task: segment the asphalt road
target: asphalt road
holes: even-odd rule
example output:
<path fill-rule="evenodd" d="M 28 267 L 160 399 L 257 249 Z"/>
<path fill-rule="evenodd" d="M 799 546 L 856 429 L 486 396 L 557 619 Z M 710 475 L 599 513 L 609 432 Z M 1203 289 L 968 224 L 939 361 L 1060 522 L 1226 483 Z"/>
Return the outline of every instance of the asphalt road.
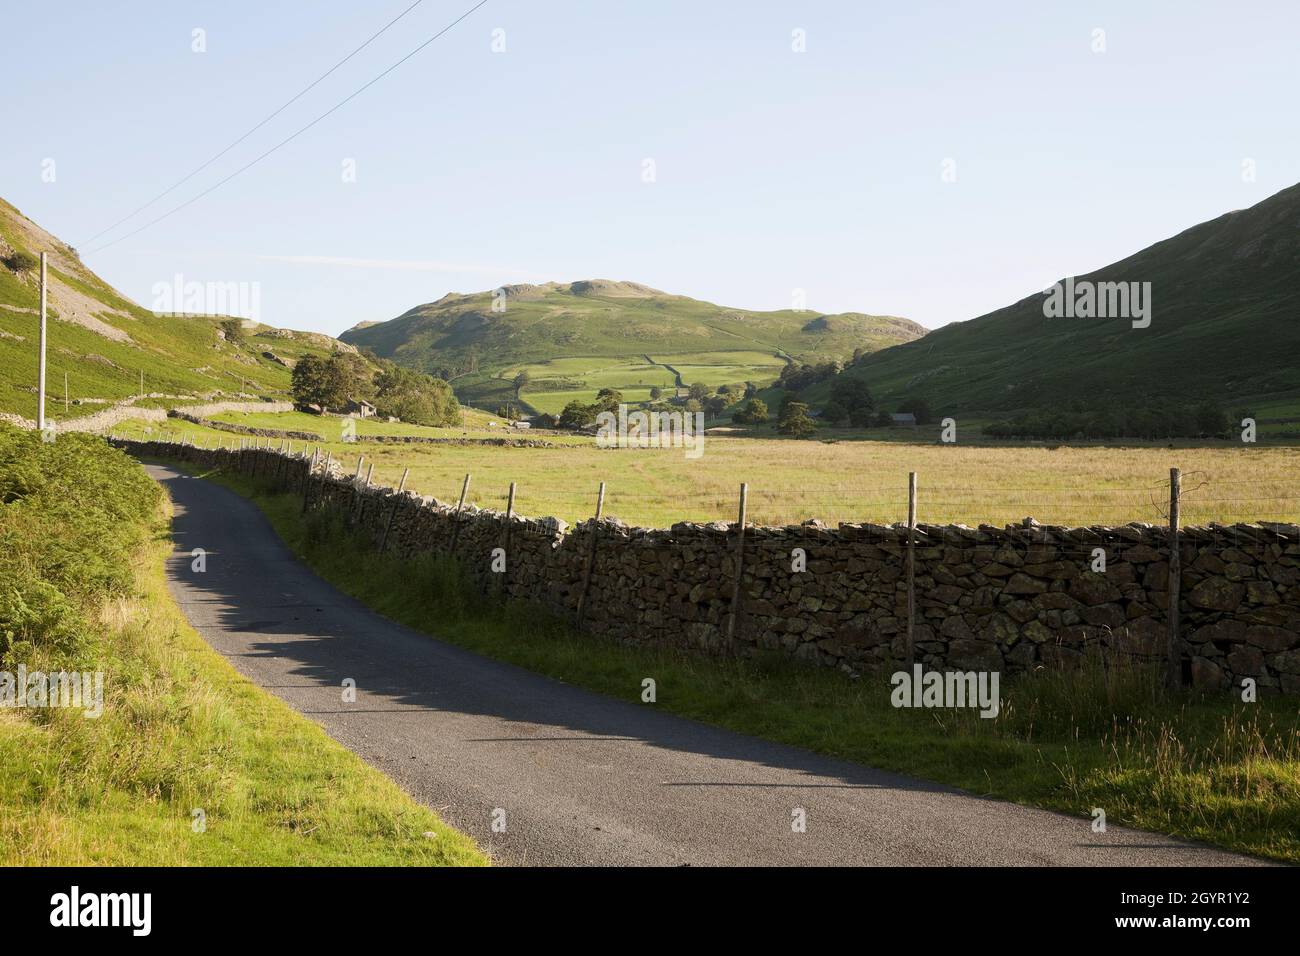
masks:
<path fill-rule="evenodd" d="M 324 582 L 290 553 L 255 506 L 225 488 L 152 464 L 148 471 L 167 488 L 175 504 L 175 553 L 167 564 L 171 591 L 194 627 L 245 676 L 323 725 L 330 734 L 475 839 L 501 863 L 561 865 L 876 864 L 903 865 L 1238 865 L 1250 859 L 1152 834 L 1112 827 L 1094 834 L 1088 819 L 1029 809 L 714 728 L 639 703 L 639 685 L 618 701 L 476 655 L 386 620 Z M 356 702 L 343 703 L 342 684 L 347 677 L 356 681 Z M 206 550 L 206 572 L 191 570 L 194 548 Z M 805 811 L 806 832 L 792 828 L 796 808 Z"/>

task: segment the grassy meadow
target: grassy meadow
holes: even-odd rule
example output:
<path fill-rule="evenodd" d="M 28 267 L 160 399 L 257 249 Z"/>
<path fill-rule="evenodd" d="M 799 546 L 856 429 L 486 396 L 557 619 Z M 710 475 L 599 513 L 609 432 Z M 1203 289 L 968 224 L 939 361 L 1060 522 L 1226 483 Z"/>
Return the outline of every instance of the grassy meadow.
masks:
<path fill-rule="evenodd" d="M 674 357 L 685 364 L 732 369 L 717 372 L 727 381 L 775 377 L 785 357 L 813 362 L 848 358 L 857 348 L 876 349 L 915 339 L 925 332 L 921 325 L 895 317 L 847 313 L 832 315 L 789 309 L 769 312 L 737 309 L 653 290 L 633 283 L 592 280 L 512 287 L 502 312 L 492 292 L 453 294 L 415 308 L 387 322 L 371 323 L 343 332 L 340 339 L 416 369 L 447 372 L 463 401 L 492 409 L 515 396 L 511 381 L 519 368 L 526 367 L 540 378 L 558 378 L 557 373 L 576 367 L 592 376 L 576 375 L 592 393 L 604 386 L 651 387 L 650 370 L 618 369 L 622 366 L 671 364 Z M 562 389 L 537 388 L 536 393 L 547 396 Z M 556 399 L 548 396 L 535 406 L 553 405 Z M 523 400 L 533 404 L 527 389 Z"/>
<path fill-rule="evenodd" d="M 1173 449 L 1160 445 L 1071 447 L 925 443 L 900 440 L 897 431 L 886 440 L 797 441 L 778 438 L 706 437 L 702 456 L 689 460 L 682 449 L 600 449 L 591 438 L 538 432 L 534 435 L 564 444 L 554 448 L 504 448 L 487 446 L 350 444 L 334 441 L 321 445 L 350 468 L 360 454 L 375 465 L 374 482 L 395 486 L 409 466 L 408 488 L 446 500 L 456 497 L 465 473 L 472 474 L 469 500 L 478 506 L 504 508 L 510 482 L 517 482 L 516 510 L 528 516 L 554 515 L 571 522 L 591 516 L 599 482 L 607 482 L 606 513 L 639 526 L 667 526 L 680 520 L 735 521 L 739 483 L 749 484 L 749 520 L 778 526 L 814 518 L 829 522 L 893 522 L 906 520 L 908 472 L 918 472 L 920 522 L 1006 525 L 1030 515 L 1043 524 L 1083 525 L 1165 521 L 1170 466 L 1183 469 L 1183 524 L 1264 520 L 1287 523 L 1300 521 L 1300 448 L 1280 446 L 1203 445 Z M 165 426 L 133 424 L 118 430 L 135 437 L 184 436 L 204 443 L 238 441 L 237 436 L 170 421 Z M 458 436 L 461 430 L 427 430 Z M 286 418 L 268 415 L 265 424 Z"/>
<path fill-rule="evenodd" d="M 390 422 L 379 417 L 350 419 L 359 438 L 401 436 L 435 438 L 476 437 L 501 437 L 505 432 L 503 420 L 478 409 L 462 407 L 464 426 L 436 427 L 404 422 Z M 337 415 L 319 415 L 302 412 L 225 412 L 212 416 L 212 420 L 249 427 L 314 433 L 329 441 L 341 441 L 345 418 Z M 490 427 L 489 422 L 497 422 L 497 427 Z"/>
<path fill-rule="evenodd" d="M 508 367 L 497 375 L 503 383 L 510 383 L 519 372 L 526 372 L 531 380 L 520 397 L 523 403 L 539 412 L 558 414 L 571 401 L 592 404 L 601 388 L 618 388 L 629 406 L 652 401 L 650 389 L 657 386 L 670 396 L 679 378 L 684 385 L 703 384 L 713 387 L 751 382 L 764 386 L 776 380 L 786 362 L 775 353 L 750 350 L 656 353 L 606 357 L 568 357 Z"/>

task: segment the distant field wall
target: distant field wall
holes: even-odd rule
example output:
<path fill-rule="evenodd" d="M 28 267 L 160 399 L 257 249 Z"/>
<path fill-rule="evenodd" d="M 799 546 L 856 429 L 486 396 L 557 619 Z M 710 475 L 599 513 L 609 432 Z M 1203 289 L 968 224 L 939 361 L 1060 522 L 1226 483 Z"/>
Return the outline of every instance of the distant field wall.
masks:
<path fill-rule="evenodd" d="M 211 450 L 167 443 L 116 442 L 132 454 L 224 467 L 305 496 L 310 508 L 334 510 L 392 555 L 453 554 L 485 591 L 540 605 L 598 634 L 624 642 L 742 653 L 765 647 L 807 661 L 859 670 L 893 668 L 905 661 L 908 613 L 907 528 L 901 525 L 746 527 L 741 548 L 736 526 L 683 524 L 655 531 L 590 520 L 571 528 L 556 518 L 527 518 L 468 507 L 458 515 L 455 505 L 386 488 L 361 488 L 337 469 L 309 474 L 310 459 L 268 450 Z M 1169 530 L 1136 523 L 1118 528 L 919 526 L 914 540 L 914 659 L 928 668 L 1014 672 L 1077 665 L 1091 653 L 1110 663 L 1165 662 L 1168 652 Z M 1180 625 L 1174 649 L 1184 681 L 1209 690 L 1240 686 L 1243 677 L 1290 694 L 1300 694 L 1300 527 L 1261 523 L 1182 529 Z"/>
<path fill-rule="evenodd" d="M 169 415 L 169 411 L 159 407 L 138 407 L 133 404 L 134 399 L 128 399 L 96 412 L 81 417 L 56 422 L 57 430 L 69 432 L 103 432 L 125 423 L 134 421 L 163 422 Z M 178 416 L 198 423 L 200 416 L 217 414 L 230 411 L 249 412 L 285 412 L 294 410 L 291 402 L 248 402 L 226 401 L 184 406 L 171 411 L 182 413 Z M 21 416 L 7 414 L 2 418 L 10 423 L 26 429 L 36 429 L 36 422 Z"/>

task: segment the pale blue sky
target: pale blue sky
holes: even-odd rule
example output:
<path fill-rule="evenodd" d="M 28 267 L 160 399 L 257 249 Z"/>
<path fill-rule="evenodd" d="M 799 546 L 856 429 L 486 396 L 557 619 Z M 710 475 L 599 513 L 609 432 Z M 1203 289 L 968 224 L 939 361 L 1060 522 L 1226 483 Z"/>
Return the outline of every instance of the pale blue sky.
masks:
<path fill-rule="evenodd" d="M 1277 2 L 918 3 L 492 0 L 447 35 L 279 152 L 170 219 L 98 253 L 85 241 L 217 152 L 398 14 L 412 0 L 244 0 L 6 3 L 3 11 L 0 194 L 84 253 L 89 266 L 147 307 L 153 284 L 173 279 L 260 282 L 263 322 L 336 333 L 362 320 L 383 320 L 451 291 L 476 291 L 515 281 L 624 278 L 733 307 L 788 308 L 794 288 L 805 289 L 809 309 L 898 313 L 933 327 L 983 313 L 1234 208 L 1249 206 L 1300 179 L 1300 131 L 1294 97 L 1300 86 L 1300 4 Z M 194 195 L 323 112 L 468 9 L 474 0 L 425 0 L 398 25 L 230 154 L 101 243 Z M 207 53 L 191 52 L 193 28 L 206 29 Z M 493 29 L 505 29 L 506 53 L 491 52 Z M 792 52 L 792 30 L 806 30 L 806 53 Z M 356 160 L 357 182 L 342 182 L 343 159 Z M 643 159 L 655 160 L 657 182 L 642 182 Z M 942 181 L 944 159 L 956 160 L 956 183 Z M 55 160 L 56 182 L 41 181 L 44 159 Z M 1105 30 L 1106 52 L 1093 53 L 1094 29 Z M 1244 159 L 1255 161 L 1256 181 L 1243 182 Z"/>

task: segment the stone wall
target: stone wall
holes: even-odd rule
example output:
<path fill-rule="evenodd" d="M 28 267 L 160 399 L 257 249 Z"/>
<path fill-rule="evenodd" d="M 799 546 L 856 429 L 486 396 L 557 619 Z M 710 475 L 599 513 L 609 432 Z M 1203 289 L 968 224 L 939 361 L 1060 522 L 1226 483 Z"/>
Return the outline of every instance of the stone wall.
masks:
<path fill-rule="evenodd" d="M 191 415 L 203 417 L 229 412 L 266 413 L 282 413 L 294 411 L 294 403 L 287 401 L 219 401 L 194 405 L 180 406 L 176 410 Z"/>
<path fill-rule="evenodd" d="M 436 437 L 412 435 L 359 435 L 353 440 L 359 443 L 394 444 L 424 444 L 466 446 L 486 446 L 528 448 L 544 448 L 567 447 L 545 439 L 520 437 L 484 437 L 480 438 L 460 437 Z"/>
<path fill-rule="evenodd" d="M 667 529 L 630 528 L 614 521 L 585 521 L 572 528 L 556 518 L 532 519 L 469 507 L 458 516 L 454 505 L 385 488 L 360 489 L 335 466 L 327 477 L 319 467 L 308 481 L 309 458 L 266 450 L 208 450 L 170 444 L 120 442 L 135 454 L 223 465 L 307 495 L 312 507 L 335 509 L 395 555 L 454 554 L 481 587 L 545 607 L 598 633 L 624 642 L 726 650 L 775 649 L 805 660 L 860 670 L 891 666 L 904 659 L 907 615 L 906 526 L 860 524 L 746 528 L 733 639 L 726 638 L 736 572 L 737 530 L 728 524 L 679 524 Z M 915 655 L 925 667 L 1015 671 L 1076 664 L 1092 651 L 1111 661 L 1163 661 L 1166 653 L 1170 541 L 1167 529 L 1136 523 L 1121 527 L 918 526 L 915 553 Z M 1182 530 L 1180 628 L 1176 650 L 1185 679 L 1201 687 L 1228 687 L 1249 676 L 1262 686 L 1300 694 L 1300 528 L 1262 522 Z M 491 572 L 492 551 L 505 549 L 506 573 Z M 794 571 L 798 548 L 806 556 L 806 570 Z M 1093 571 L 1099 553 L 1105 556 L 1105 572 Z"/>
<path fill-rule="evenodd" d="M 188 420 L 195 420 L 199 416 L 217 414 L 228 411 L 255 412 L 279 412 L 292 411 L 293 405 L 287 402 L 220 402 L 186 406 L 169 411 L 160 407 L 141 407 L 134 404 L 138 399 L 133 397 L 118 402 L 103 410 L 77 418 L 54 422 L 58 431 L 101 433 L 131 421 L 162 422 L 173 412 L 183 413 L 180 417 L 194 416 Z M 36 429 L 36 422 L 19 415 L 6 413 L 0 418 L 21 428 Z M 152 394 L 151 398 L 166 397 Z"/>
<path fill-rule="evenodd" d="M 311 432 L 256 427 L 206 418 L 185 409 L 171 409 L 166 415 L 211 429 L 235 434 L 259 437 L 288 439 L 321 442 L 325 441 L 324 436 Z"/>

